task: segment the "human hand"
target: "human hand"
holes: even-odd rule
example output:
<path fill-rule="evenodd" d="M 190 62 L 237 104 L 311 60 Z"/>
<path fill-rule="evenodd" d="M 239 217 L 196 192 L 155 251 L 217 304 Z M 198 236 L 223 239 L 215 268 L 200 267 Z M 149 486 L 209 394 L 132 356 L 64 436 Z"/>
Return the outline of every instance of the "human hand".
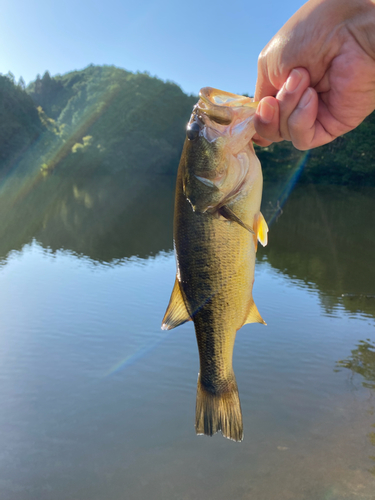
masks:
<path fill-rule="evenodd" d="M 264 146 L 276 141 L 291 140 L 297 149 L 305 150 L 325 144 L 358 126 L 375 108 L 375 0 L 311 0 L 295 13 L 262 51 L 259 58 L 255 99 L 260 101 L 255 117 L 254 122 L 257 133 L 252 140 L 258 144 Z"/>

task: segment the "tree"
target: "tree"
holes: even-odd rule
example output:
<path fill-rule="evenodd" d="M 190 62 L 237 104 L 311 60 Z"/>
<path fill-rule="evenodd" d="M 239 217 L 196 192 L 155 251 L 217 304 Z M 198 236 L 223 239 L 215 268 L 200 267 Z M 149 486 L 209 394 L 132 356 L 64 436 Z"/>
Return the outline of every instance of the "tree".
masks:
<path fill-rule="evenodd" d="M 25 90 L 26 87 L 25 82 L 22 76 L 21 75 L 18 82 L 18 86 L 23 90 Z"/>

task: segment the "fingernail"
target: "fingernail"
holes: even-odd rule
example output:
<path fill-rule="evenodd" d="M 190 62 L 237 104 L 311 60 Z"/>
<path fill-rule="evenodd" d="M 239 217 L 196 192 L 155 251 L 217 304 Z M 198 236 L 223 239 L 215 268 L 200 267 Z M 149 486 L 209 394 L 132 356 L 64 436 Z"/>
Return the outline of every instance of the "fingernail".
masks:
<path fill-rule="evenodd" d="M 307 88 L 303 95 L 302 96 L 298 104 L 298 108 L 303 108 L 307 106 L 311 100 L 313 93 L 311 89 L 312 88 Z"/>
<path fill-rule="evenodd" d="M 285 85 L 285 89 L 289 92 L 294 92 L 297 88 L 302 79 L 302 75 L 298 70 L 294 69 L 293 69 L 288 78 Z"/>
<path fill-rule="evenodd" d="M 266 124 L 272 122 L 275 112 L 275 108 L 266 101 L 262 101 L 259 106 L 259 115 L 262 122 Z"/>

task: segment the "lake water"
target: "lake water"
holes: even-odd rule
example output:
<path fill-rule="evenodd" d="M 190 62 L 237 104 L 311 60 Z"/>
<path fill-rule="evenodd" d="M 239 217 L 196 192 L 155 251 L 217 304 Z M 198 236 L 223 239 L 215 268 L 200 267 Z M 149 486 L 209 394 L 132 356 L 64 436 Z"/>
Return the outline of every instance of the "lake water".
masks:
<path fill-rule="evenodd" d="M 308 500 L 375 499 L 375 190 L 300 186 L 293 190 L 282 210 L 277 208 L 284 186 L 266 186 L 263 207 L 266 218 L 271 221 L 268 247 L 259 249 L 253 298 L 268 325 L 248 324 L 238 331 L 233 360 L 242 406 L 245 437 L 242 443 L 233 443 L 218 434 L 211 438 L 195 435 L 194 425 L 198 354 L 192 322 L 167 333 L 159 328 L 174 284 L 175 262 L 172 247 L 173 178 L 165 177 L 136 179 L 123 176 L 90 175 L 78 177 L 70 173 L 53 173 L 49 176 L 8 177 L 2 180 L 0 191 L 0 359 L 0 500 L 136 500 L 195 499 Z"/>

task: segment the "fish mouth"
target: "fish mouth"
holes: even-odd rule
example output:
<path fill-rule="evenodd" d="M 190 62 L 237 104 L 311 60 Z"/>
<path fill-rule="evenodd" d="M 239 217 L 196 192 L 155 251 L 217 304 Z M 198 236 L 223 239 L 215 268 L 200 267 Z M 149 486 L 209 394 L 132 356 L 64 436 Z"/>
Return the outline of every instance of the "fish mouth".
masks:
<path fill-rule="evenodd" d="M 252 98 L 231 93 L 212 88 L 213 87 L 205 87 L 200 90 L 199 95 L 200 99 L 197 104 L 197 110 L 202 114 L 207 116 L 219 125 L 229 125 L 233 120 L 235 112 L 240 108 L 250 109 L 255 111 L 258 105 L 258 102 L 254 102 Z"/>
<path fill-rule="evenodd" d="M 193 109 L 192 115 L 188 124 L 188 132 L 199 128 L 199 136 L 203 136 L 210 143 L 215 141 L 222 137 L 226 137 L 228 141 L 232 143 L 237 152 L 242 148 L 244 144 L 250 141 L 255 132 L 252 121 L 259 102 L 254 102 L 252 98 L 231 93 L 209 87 L 205 87 L 200 90 L 199 95 L 200 99 Z M 236 146 L 241 142 L 241 148 Z"/>

